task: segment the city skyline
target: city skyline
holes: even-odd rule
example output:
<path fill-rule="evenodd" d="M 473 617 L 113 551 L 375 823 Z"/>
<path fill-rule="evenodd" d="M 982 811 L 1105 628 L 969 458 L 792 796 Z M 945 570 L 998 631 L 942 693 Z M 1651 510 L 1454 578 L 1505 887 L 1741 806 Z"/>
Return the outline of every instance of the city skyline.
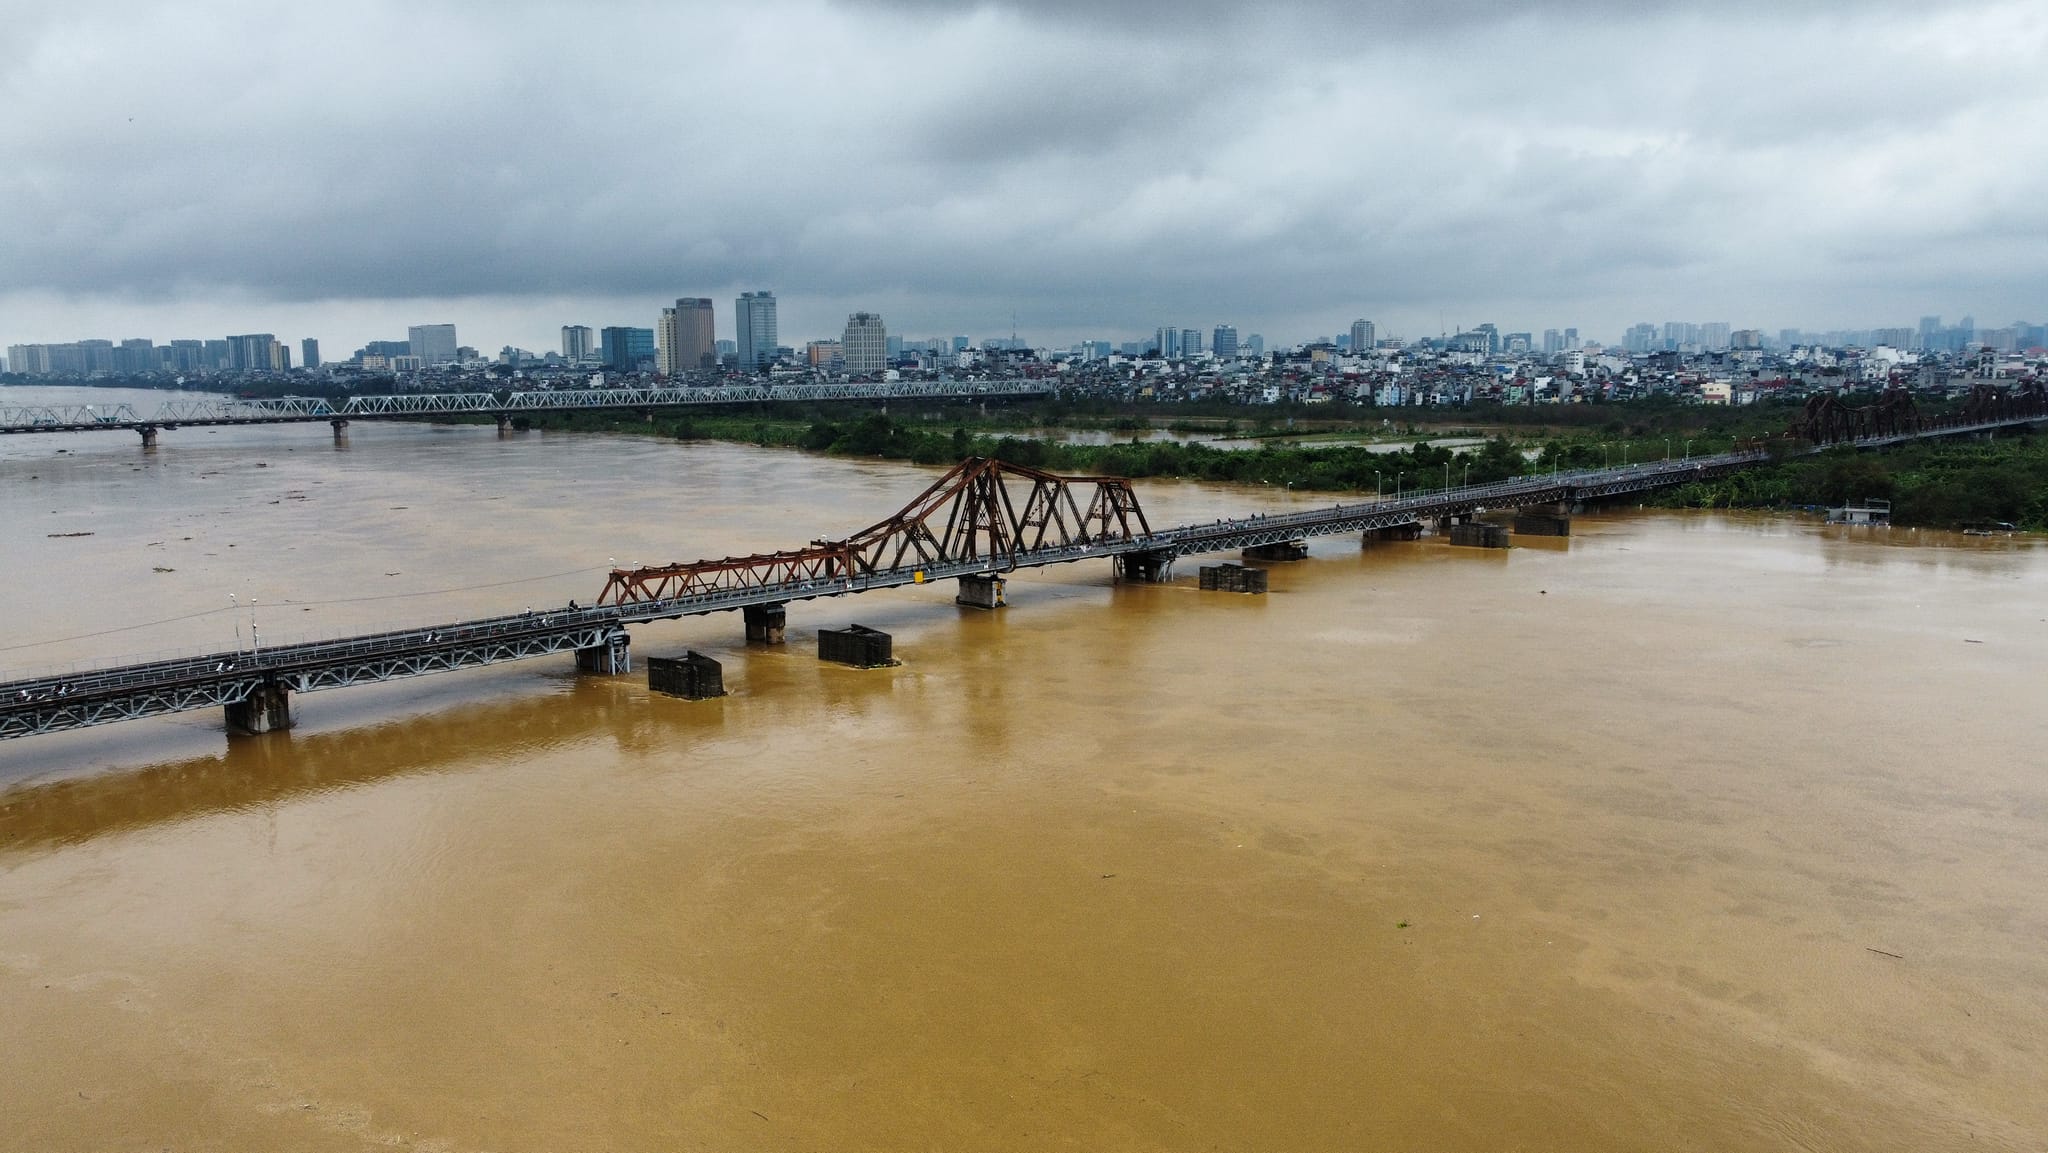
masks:
<path fill-rule="evenodd" d="M 2019 128 L 2048 114 L 2048 23 L 2035 5 L 1988 2 L 1603 3 L 1375 5 L 1370 36 L 1329 36 L 1351 10 L 1318 0 L 1260 6 L 1196 5 L 1197 20 L 1160 21 L 1151 7 L 1017 0 L 958 10 L 914 0 L 783 0 L 670 9 L 369 3 L 341 11 L 246 12 L 206 0 L 177 5 L 99 2 L 11 6 L 0 204 L 0 343 L 258 329 L 352 347 L 429 317 L 457 317 L 477 347 L 551 348 L 562 324 L 656 326 L 658 302 L 684 291 L 726 301 L 761 283 L 785 290 L 781 331 L 824 337 L 865 309 L 910 332 L 1029 332 L 1045 345 L 1150 334 L 1165 320 L 1262 332 L 1279 345 L 1342 332 L 1359 316 L 1409 339 L 1494 322 L 1617 336 L 1638 321 L 1683 315 L 1769 329 L 1908 324 L 1925 311 L 2038 321 L 2048 299 L 2048 144 Z M 387 56 L 335 53 L 336 43 L 410 42 L 424 23 L 448 49 L 425 71 Z M 841 59 L 916 58 L 914 82 L 874 70 L 792 68 L 821 44 Z M 722 50 L 681 78 L 662 65 L 670 22 Z M 562 36 L 614 18 L 651 34 Z M 577 83 L 520 84 L 518 76 L 578 77 Z"/>

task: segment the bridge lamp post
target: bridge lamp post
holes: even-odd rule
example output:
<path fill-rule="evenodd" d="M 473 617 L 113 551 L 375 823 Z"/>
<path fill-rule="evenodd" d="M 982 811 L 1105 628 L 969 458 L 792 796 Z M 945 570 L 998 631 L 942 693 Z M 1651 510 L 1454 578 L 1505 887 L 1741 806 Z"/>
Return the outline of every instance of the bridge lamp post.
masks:
<path fill-rule="evenodd" d="M 1610 461 L 1609 454 L 1609 446 L 1606 442 L 1602 442 L 1601 446 L 1603 453 L 1603 469 L 1609 466 Z"/>
<path fill-rule="evenodd" d="M 1688 440 L 1684 442 L 1685 451 L 1685 455 L 1684 459 L 1689 460 L 1690 452 L 1690 446 L 1692 441 Z"/>
<path fill-rule="evenodd" d="M 1445 488 L 1447 491 L 1450 487 L 1449 481 L 1450 475 L 1450 462 L 1448 459 L 1444 462 L 1445 472 Z"/>
<path fill-rule="evenodd" d="M 1671 438 L 1665 438 L 1666 448 L 1666 460 L 1668 461 L 1670 455 L 1670 451 L 1672 443 Z"/>

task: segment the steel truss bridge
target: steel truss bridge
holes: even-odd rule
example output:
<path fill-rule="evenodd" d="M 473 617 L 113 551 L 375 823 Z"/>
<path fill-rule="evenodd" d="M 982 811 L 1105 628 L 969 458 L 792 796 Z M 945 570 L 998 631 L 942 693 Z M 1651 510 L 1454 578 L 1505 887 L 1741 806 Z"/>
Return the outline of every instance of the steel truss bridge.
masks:
<path fill-rule="evenodd" d="M 802 601 L 950 579 L 988 582 L 1020 569 L 1106 558 L 1127 580 L 1164 580 L 1178 557 L 1294 543 L 1311 537 L 1374 532 L 1497 509 L 1599 500 L 1709 479 L 1767 462 L 1775 454 L 1759 449 L 1419 492 L 1415 495 L 1153 529 L 1128 479 L 1066 476 L 975 457 L 953 468 L 897 513 L 843 539 L 814 541 L 803 549 L 612 571 L 596 603 L 330 640 L 208 654 L 0 683 L 0 740 L 215 706 L 224 707 L 233 726 L 257 731 L 289 724 L 288 694 L 377 682 L 571 651 L 585 670 L 616 673 L 629 667 L 628 625 L 736 610 L 764 610 Z M 1865 439 L 1861 447 L 1878 447 L 1924 437 L 1988 432 L 2036 418 L 2012 418 Z"/>
<path fill-rule="evenodd" d="M 640 389 L 559 389 L 498 392 L 430 393 L 356 396 L 338 404 L 322 398 L 292 397 L 269 399 L 185 399 L 168 401 L 148 413 L 132 404 L 0 407 L 0 434 L 125 430 L 148 433 L 177 427 L 418 419 L 463 416 L 489 416 L 505 421 L 517 416 L 551 412 L 607 410 L 647 411 L 669 408 L 773 402 L 882 401 L 897 399 L 979 399 L 1051 394 L 1056 385 L 1041 380 L 1004 380 L 981 382 L 931 382 L 743 384 Z"/>

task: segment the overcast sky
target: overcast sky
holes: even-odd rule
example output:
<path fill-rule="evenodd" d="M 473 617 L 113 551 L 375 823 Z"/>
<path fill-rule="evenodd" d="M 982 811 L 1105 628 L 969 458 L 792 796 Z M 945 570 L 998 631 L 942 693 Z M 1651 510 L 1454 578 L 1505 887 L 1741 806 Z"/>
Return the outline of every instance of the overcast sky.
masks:
<path fill-rule="evenodd" d="M 1492 320 L 1505 331 L 1576 326 L 1587 339 L 1615 340 L 1632 321 L 1714 321 L 1773 329 L 1910 325 L 1925 312 L 1992 325 L 2048 318 L 2048 3 L 1398 0 L 1242 4 L 1208 0 L 1032 0 L 972 6 L 925 0 L 761 0 L 730 4 L 416 0 L 314 4 L 0 0 L 0 342 L 217 336 L 251 330 L 320 338 L 329 357 L 418 323 L 456 322 L 464 344 L 555 349 L 561 324 L 653 326 L 660 306 L 682 295 L 715 297 L 719 335 L 729 338 L 737 290 L 774 289 L 785 343 L 836 334 L 852 308 L 876 310 L 903 336 L 1020 334 L 1044 344 L 1228 323 L 1284 343 L 1337 332 L 1358 316 L 1407 338 Z"/>

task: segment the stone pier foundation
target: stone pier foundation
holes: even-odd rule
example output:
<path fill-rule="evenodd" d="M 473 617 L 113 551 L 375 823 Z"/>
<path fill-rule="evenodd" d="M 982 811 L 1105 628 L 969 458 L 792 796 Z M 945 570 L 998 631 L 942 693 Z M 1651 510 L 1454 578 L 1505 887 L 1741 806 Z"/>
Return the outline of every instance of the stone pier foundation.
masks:
<path fill-rule="evenodd" d="M 1116 560 L 1117 574 L 1121 579 L 1142 583 L 1161 583 L 1170 580 L 1172 563 L 1176 556 L 1173 552 L 1163 550 L 1121 554 Z"/>
<path fill-rule="evenodd" d="M 785 643 L 786 603 L 772 603 L 761 605 L 744 607 L 742 611 L 745 624 L 745 636 L 748 643 L 777 645 Z"/>
<path fill-rule="evenodd" d="M 1265 561 L 1291 561 L 1305 559 L 1309 554 L 1309 549 L 1305 541 L 1295 540 L 1255 546 L 1242 550 L 1242 555 L 1250 559 Z"/>
<path fill-rule="evenodd" d="M 608 635 L 602 644 L 576 650 L 577 669 L 581 672 L 597 675 L 618 675 L 630 672 L 632 668 L 630 644 L 630 635 L 625 629 L 621 628 Z"/>
<path fill-rule="evenodd" d="M 253 735 L 290 729 L 295 721 L 291 711 L 289 689 L 275 680 L 265 682 L 242 701 L 228 703 L 224 708 L 227 725 L 232 732 Z"/>
<path fill-rule="evenodd" d="M 153 449 L 158 446 L 159 428 L 152 425 L 144 425 L 138 429 L 142 446 L 146 449 Z"/>
<path fill-rule="evenodd" d="M 1391 541 L 1418 541 L 1422 535 L 1423 527 L 1418 521 L 1387 526 L 1366 530 L 1362 535 L 1362 545 L 1370 545 L 1378 542 Z"/>
<path fill-rule="evenodd" d="M 959 591 L 956 597 L 956 604 L 983 609 L 993 609 L 1005 606 L 1005 578 L 994 574 L 969 574 L 959 578 Z"/>

